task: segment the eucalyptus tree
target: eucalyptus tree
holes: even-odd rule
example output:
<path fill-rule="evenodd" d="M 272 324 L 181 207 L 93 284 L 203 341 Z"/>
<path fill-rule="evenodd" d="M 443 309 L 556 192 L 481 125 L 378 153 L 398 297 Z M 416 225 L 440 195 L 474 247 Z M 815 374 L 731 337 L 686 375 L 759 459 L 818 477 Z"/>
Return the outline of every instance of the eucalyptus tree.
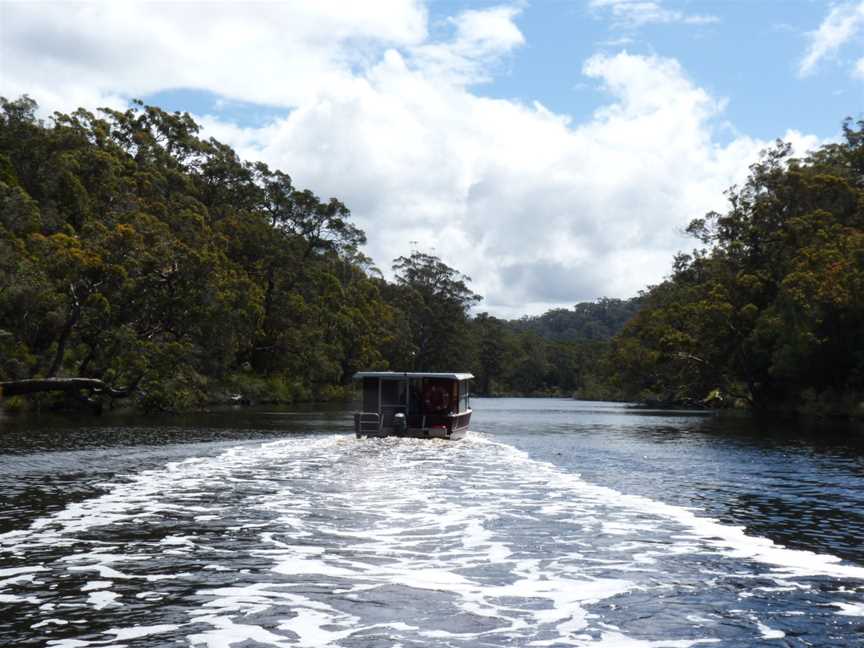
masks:
<path fill-rule="evenodd" d="M 395 259 L 392 266 L 395 277 L 395 284 L 388 287 L 385 293 L 390 304 L 401 311 L 405 319 L 406 333 L 410 342 L 412 369 L 428 371 L 466 368 L 472 365 L 474 350 L 468 328 L 469 309 L 483 299 L 469 288 L 470 278 L 444 263 L 436 256 L 414 250 L 408 257 L 402 256 Z"/>
<path fill-rule="evenodd" d="M 711 393 L 742 397 L 757 407 L 852 407 L 864 392 L 864 348 L 858 343 L 864 332 L 864 122 L 845 122 L 843 142 L 824 146 L 800 160 L 791 157 L 791 147 L 780 142 L 753 165 L 746 184 L 728 190 L 729 210 L 694 220 L 687 229 L 705 247 L 677 257 L 671 278 L 648 292 L 644 308 L 618 338 L 617 353 L 621 374 L 631 376 L 630 391 L 700 399 Z"/>
<path fill-rule="evenodd" d="M 286 173 L 241 159 L 227 144 L 199 137 L 199 125 L 186 113 L 172 113 L 136 102 L 126 111 L 56 113 L 47 124 L 36 117 L 36 104 L 25 97 L 0 104 L 0 381 L 35 379 L 25 389 L 48 385 L 43 379 L 63 378 L 79 380 L 67 385 L 136 385 L 143 404 L 155 407 L 183 407 L 202 402 L 214 386 L 240 375 L 271 376 L 306 387 L 340 385 L 351 371 L 362 366 L 386 364 L 380 349 L 389 344 L 387 328 L 394 310 L 382 301 L 376 279 L 359 249 L 366 237 L 351 221 L 349 209 L 337 199 L 321 200 L 310 191 L 295 188 Z"/>

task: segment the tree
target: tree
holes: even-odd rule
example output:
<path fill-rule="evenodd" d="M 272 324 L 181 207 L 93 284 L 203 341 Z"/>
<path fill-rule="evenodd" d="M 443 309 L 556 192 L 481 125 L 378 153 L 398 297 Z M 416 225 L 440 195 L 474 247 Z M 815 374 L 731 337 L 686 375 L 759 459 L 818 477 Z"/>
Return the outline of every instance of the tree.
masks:
<path fill-rule="evenodd" d="M 472 352 L 467 326 L 470 308 L 483 299 L 471 291 L 468 285 L 471 279 L 444 263 L 437 257 L 414 250 L 410 256 L 396 258 L 393 263 L 395 283 L 387 292 L 386 298 L 390 304 L 404 313 L 414 356 L 413 369 L 426 371 L 445 370 L 470 366 Z"/>
<path fill-rule="evenodd" d="M 366 237 L 350 220 L 350 210 L 337 199 L 319 200 L 311 191 L 294 188 L 287 173 L 242 160 L 227 144 L 198 138 L 199 127 L 187 113 L 170 113 L 135 101 L 128 111 L 56 113 L 47 125 L 36 118 L 36 104 L 25 98 L 0 104 L 0 380 L 59 379 L 42 383 L 76 390 L 80 385 L 105 385 L 93 393 L 118 394 L 117 385 L 138 387 L 139 402 L 151 407 L 181 407 L 198 405 L 215 389 L 232 389 L 255 376 L 279 384 L 303 385 L 302 394 L 343 384 L 358 366 L 386 364 L 381 350 L 393 343 L 387 329 L 395 314 L 382 298 L 367 259 L 358 251 Z"/>
<path fill-rule="evenodd" d="M 479 314 L 472 320 L 471 325 L 477 356 L 473 372 L 477 380 L 476 389 L 479 393 L 489 395 L 495 393 L 497 387 L 504 387 L 506 391 L 510 389 L 509 379 L 512 373 L 516 351 L 515 335 L 508 326 L 506 321 L 494 317 L 485 312 Z"/>
<path fill-rule="evenodd" d="M 826 146 L 801 160 L 791 158 L 788 144 L 779 143 L 753 165 L 747 183 L 728 192 L 730 208 L 725 214 L 711 213 L 692 222 L 687 230 L 706 246 L 690 255 L 678 255 L 671 278 L 648 292 L 643 309 L 617 339 L 615 353 L 620 373 L 633 379 L 626 381 L 630 395 L 650 393 L 667 398 L 701 400 L 710 392 L 742 397 L 758 408 L 799 407 L 806 402 L 855 403 L 864 389 L 864 352 L 849 341 L 862 339 L 864 332 L 864 180 L 861 161 L 864 156 L 864 121 L 854 127 L 848 120 L 844 125 L 845 142 Z"/>

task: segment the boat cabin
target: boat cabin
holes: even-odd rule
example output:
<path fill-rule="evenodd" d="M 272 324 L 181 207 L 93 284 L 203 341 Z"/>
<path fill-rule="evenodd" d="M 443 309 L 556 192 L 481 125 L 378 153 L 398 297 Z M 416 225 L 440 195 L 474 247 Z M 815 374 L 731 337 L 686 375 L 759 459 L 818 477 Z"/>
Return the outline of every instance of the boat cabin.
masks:
<path fill-rule="evenodd" d="M 463 437 L 468 428 L 472 411 L 470 407 L 470 382 L 474 375 L 466 373 L 391 372 L 358 372 L 353 376 L 359 387 L 360 411 L 355 412 L 355 432 L 358 438 L 364 436 L 407 436 L 411 437 L 457 439 Z"/>

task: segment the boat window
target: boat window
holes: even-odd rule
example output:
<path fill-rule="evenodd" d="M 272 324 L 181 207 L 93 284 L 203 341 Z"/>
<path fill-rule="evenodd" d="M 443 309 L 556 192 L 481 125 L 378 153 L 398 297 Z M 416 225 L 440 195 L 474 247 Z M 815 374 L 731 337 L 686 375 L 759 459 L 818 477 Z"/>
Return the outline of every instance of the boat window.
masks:
<path fill-rule="evenodd" d="M 459 403 L 459 412 L 465 412 L 469 409 L 470 405 L 470 383 L 467 381 L 462 381 L 459 385 L 460 394 Z"/>
<path fill-rule="evenodd" d="M 418 378 L 412 378 L 410 382 L 409 413 L 414 414 L 420 414 L 422 411 L 422 379 Z"/>
<path fill-rule="evenodd" d="M 378 412 L 378 399 L 379 395 L 378 391 L 379 379 L 375 378 L 364 378 L 362 382 L 362 410 L 368 412 Z"/>
<path fill-rule="evenodd" d="M 426 379 L 423 383 L 422 397 L 423 401 L 423 413 L 429 415 L 437 415 L 447 413 L 456 410 L 456 385 L 455 381 L 442 379 Z"/>
<path fill-rule="evenodd" d="M 382 405 L 404 405 L 406 402 L 406 385 L 404 380 L 384 380 L 382 383 Z"/>

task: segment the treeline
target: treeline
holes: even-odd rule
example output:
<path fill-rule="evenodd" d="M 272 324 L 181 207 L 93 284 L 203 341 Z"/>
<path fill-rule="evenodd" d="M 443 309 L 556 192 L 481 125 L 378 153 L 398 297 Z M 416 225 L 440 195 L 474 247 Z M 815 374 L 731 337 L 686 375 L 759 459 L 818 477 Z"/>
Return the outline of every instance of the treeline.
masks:
<path fill-rule="evenodd" d="M 594 302 L 584 302 L 575 305 L 572 310 L 559 308 L 550 310 L 540 316 L 532 317 L 526 316 L 512 322 L 514 330 L 535 333 L 546 339 L 561 342 L 584 342 L 609 340 L 619 333 L 627 322 L 634 316 L 641 306 L 642 298 L 638 297 L 629 300 L 602 298 Z"/>
<path fill-rule="evenodd" d="M 344 397 L 353 373 L 362 369 L 477 370 L 487 388 L 531 392 L 559 382 L 536 349 L 539 337 L 514 334 L 506 324 L 485 316 L 472 321 L 469 310 L 481 299 L 469 289 L 469 279 L 434 256 L 418 251 L 393 261 L 394 281 L 386 281 L 361 250 L 365 237 L 341 202 L 295 187 L 286 173 L 240 159 L 229 146 L 199 136 L 199 127 L 188 114 L 172 113 L 138 103 L 126 111 L 57 113 L 47 124 L 36 117 L 37 104 L 27 97 L 0 101 L 0 383 L 6 383 L 6 408 L 24 406 L 21 394 L 63 383 L 66 392 L 35 396 L 37 405 L 62 406 L 129 393 L 146 409 L 184 409 L 241 395 L 246 400 L 290 401 Z M 80 385 L 100 385 L 80 393 Z M 488 331 L 489 341 L 476 339 Z"/>
<path fill-rule="evenodd" d="M 342 203 L 294 186 L 288 174 L 242 159 L 226 144 L 202 138 L 192 117 L 137 103 L 129 110 L 56 114 L 47 123 L 37 119 L 34 101 L 0 99 L 0 380 L 10 393 L 22 393 L 22 380 L 76 378 L 70 391 L 34 397 L 30 402 L 48 406 L 97 401 L 126 393 L 146 409 L 182 409 L 239 396 L 256 402 L 344 398 L 354 372 L 363 369 L 466 370 L 476 374 L 475 391 L 487 394 L 553 395 L 688 403 L 745 401 L 759 407 L 828 403 L 852 408 L 864 390 L 864 215 L 864 124 L 845 124 L 845 141 L 823 147 L 803 160 L 790 159 L 788 146 L 779 145 L 754 167 L 746 186 L 729 190 L 730 211 L 694 221 L 689 229 L 703 247 L 676 259 L 671 277 L 632 300 L 604 299 L 509 322 L 480 312 L 468 277 L 421 250 L 393 260 L 393 279 L 387 282 L 361 250 L 366 238 Z M 23 406 L 21 397 L 5 398 L 4 407 Z M 77 393 L 79 384 L 103 386 Z"/>
<path fill-rule="evenodd" d="M 751 167 L 747 182 L 728 191 L 729 210 L 693 220 L 687 230 L 698 243 L 695 250 L 675 256 L 671 276 L 629 301 L 604 300 L 511 323 L 516 331 L 541 336 L 549 359 L 571 366 L 563 373 L 546 373 L 546 385 L 561 387 L 579 397 L 649 402 L 667 405 L 723 407 L 746 406 L 761 410 L 864 416 L 864 121 L 845 121 L 842 141 L 825 145 L 800 159 L 793 158 L 790 145 L 779 142 Z"/>
<path fill-rule="evenodd" d="M 477 378 L 476 389 L 481 393 L 490 395 L 567 396 L 597 399 L 618 399 L 624 397 L 620 388 L 611 382 L 605 373 L 609 367 L 607 357 L 611 350 L 611 341 L 639 309 L 641 298 L 626 300 L 605 298 L 597 301 L 577 304 L 572 309 L 553 309 L 542 315 L 506 321 L 481 313 L 469 322 L 475 357 L 471 369 Z"/>
<path fill-rule="evenodd" d="M 825 145 L 802 159 L 792 159 L 790 146 L 780 142 L 752 167 L 746 184 L 728 190 L 729 210 L 692 221 L 687 231 L 702 245 L 692 253 L 677 255 L 670 278 L 645 293 L 642 308 L 616 339 L 603 370 L 612 388 L 624 398 L 687 402 L 747 403 L 756 408 L 864 415 L 864 122 L 845 121 L 841 142 Z"/>
<path fill-rule="evenodd" d="M 422 253 L 397 260 L 397 282 L 385 283 L 360 250 L 365 235 L 351 222 L 349 210 L 336 199 L 322 200 L 309 191 L 296 188 L 288 175 L 262 164 L 242 161 L 228 145 L 198 136 L 199 127 L 187 114 L 171 113 L 137 103 L 131 110 L 55 114 L 48 124 L 37 119 L 35 102 L 25 98 L 0 101 L 0 381 L 69 377 L 97 378 L 112 388 L 135 386 L 135 399 L 146 408 L 182 409 L 236 393 L 248 398 L 286 401 L 339 396 L 355 370 L 403 365 L 410 360 L 433 367 L 442 367 L 443 347 L 452 343 L 474 298 L 457 273 Z M 438 335 L 431 335 L 428 326 L 439 326 Z M 443 320 L 455 311 L 453 323 Z"/>

